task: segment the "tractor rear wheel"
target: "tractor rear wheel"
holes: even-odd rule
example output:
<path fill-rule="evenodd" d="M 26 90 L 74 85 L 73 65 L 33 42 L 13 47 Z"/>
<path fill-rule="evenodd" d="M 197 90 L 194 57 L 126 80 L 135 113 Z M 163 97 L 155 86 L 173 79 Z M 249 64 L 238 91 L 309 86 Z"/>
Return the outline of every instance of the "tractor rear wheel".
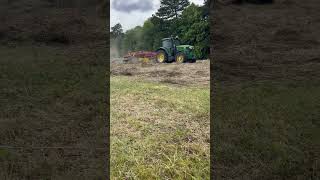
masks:
<path fill-rule="evenodd" d="M 167 53 L 163 50 L 158 50 L 157 53 L 156 57 L 156 61 L 159 63 L 164 63 L 168 61 L 168 57 Z"/>
<path fill-rule="evenodd" d="M 188 60 L 187 59 L 184 53 L 180 52 L 178 52 L 175 57 L 175 61 L 178 63 L 184 63 Z"/>

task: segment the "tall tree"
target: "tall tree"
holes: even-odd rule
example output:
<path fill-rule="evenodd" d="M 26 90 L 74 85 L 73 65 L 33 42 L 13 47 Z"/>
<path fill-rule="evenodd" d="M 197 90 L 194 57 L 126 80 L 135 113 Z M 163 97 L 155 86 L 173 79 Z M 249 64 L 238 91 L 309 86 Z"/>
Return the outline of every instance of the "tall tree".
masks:
<path fill-rule="evenodd" d="M 122 43 L 124 34 L 123 32 L 122 25 L 119 23 L 118 22 L 115 26 L 111 27 L 110 37 L 111 43 L 111 45 L 112 47 L 117 49 L 117 53 L 120 55 L 122 55 L 123 51 Z"/>
<path fill-rule="evenodd" d="M 143 50 L 143 43 L 142 41 L 143 31 L 141 26 L 136 26 L 136 27 L 127 31 L 126 32 L 123 41 L 123 47 L 125 52 L 132 51 Z"/>
<path fill-rule="evenodd" d="M 210 14 L 210 5 L 213 4 L 210 0 L 205 0 L 204 3 L 203 7 L 202 5 L 203 10 L 203 14 L 204 18 L 208 18 L 208 17 Z"/>
<path fill-rule="evenodd" d="M 123 33 L 122 25 L 119 23 L 118 22 L 115 26 L 111 27 L 111 36 L 116 37 L 118 37 L 122 35 Z"/>
<path fill-rule="evenodd" d="M 170 26 L 171 26 L 170 22 L 164 20 L 158 17 L 153 15 L 150 19 L 150 20 L 154 26 L 154 31 L 153 36 L 152 36 L 154 40 L 153 39 L 153 44 L 152 46 L 153 50 L 157 49 L 161 44 L 161 39 L 167 37 L 169 37 L 171 35 Z"/>
<path fill-rule="evenodd" d="M 159 18 L 166 20 L 171 19 L 177 19 L 183 10 L 190 4 L 189 0 L 161 0 L 161 4 L 159 9 L 158 10 L 156 14 Z"/>
<path fill-rule="evenodd" d="M 178 24 L 179 24 L 179 36 L 181 37 L 182 41 L 188 44 L 191 44 L 195 46 L 195 51 L 198 58 L 206 58 L 209 48 L 209 24 L 208 20 L 203 14 L 204 9 L 203 8 L 192 3 L 191 5 L 184 10 Z"/>

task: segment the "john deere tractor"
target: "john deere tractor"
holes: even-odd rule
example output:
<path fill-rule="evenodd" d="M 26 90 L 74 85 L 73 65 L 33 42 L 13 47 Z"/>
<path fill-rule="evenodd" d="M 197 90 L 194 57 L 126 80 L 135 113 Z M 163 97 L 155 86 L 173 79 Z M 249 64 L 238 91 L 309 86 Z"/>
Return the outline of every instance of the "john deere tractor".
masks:
<path fill-rule="evenodd" d="M 165 63 L 174 62 L 174 61 L 178 63 L 192 62 L 196 62 L 196 58 L 194 52 L 194 47 L 190 45 L 181 45 L 179 38 L 177 36 L 176 38 L 170 37 L 171 38 L 166 38 L 162 39 L 162 47 L 161 47 L 155 52 L 157 53 L 156 57 L 156 61 L 160 63 Z"/>

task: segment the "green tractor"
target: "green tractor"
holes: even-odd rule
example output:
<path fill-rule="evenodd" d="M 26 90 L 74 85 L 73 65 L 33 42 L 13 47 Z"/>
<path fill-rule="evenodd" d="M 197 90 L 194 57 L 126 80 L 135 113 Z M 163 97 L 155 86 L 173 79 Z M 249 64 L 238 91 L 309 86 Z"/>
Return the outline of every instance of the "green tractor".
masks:
<path fill-rule="evenodd" d="M 196 62 L 196 58 L 194 52 L 194 46 L 188 45 L 181 45 L 181 43 L 177 36 L 176 38 L 170 37 L 171 38 L 166 38 L 162 39 L 162 47 L 159 48 L 156 52 L 156 61 L 159 63 L 166 63 L 175 62 L 179 63 L 192 62 L 192 63 Z"/>

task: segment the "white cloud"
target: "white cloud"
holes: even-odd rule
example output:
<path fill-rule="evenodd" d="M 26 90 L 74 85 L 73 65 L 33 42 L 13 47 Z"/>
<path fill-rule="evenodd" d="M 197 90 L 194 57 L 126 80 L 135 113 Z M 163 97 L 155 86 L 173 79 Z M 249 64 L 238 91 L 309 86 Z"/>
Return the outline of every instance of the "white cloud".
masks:
<path fill-rule="evenodd" d="M 115 3 L 114 2 L 120 0 L 111 0 L 110 5 L 110 23 L 111 27 L 120 22 L 123 27 L 124 31 L 125 31 L 139 25 L 143 25 L 144 21 L 150 17 L 155 13 L 160 6 L 160 0 L 123 0 L 120 2 L 126 2 L 128 3 L 126 7 L 128 8 L 128 6 L 133 7 L 131 6 L 136 7 L 136 11 L 130 10 L 127 12 L 123 12 L 124 8 L 120 9 L 121 11 L 119 11 L 119 7 L 118 8 L 114 7 L 115 4 L 119 4 L 119 2 Z M 153 7 L 154 8 L 147 11 L 142 11 L 140 10 L 147 7 L 142 5 L 141 9 L 134 4 L 137 3 L 143 3 L 143 1 L 147 1 L 152 2 Z M 192 2 L 196 4 L 201 5 L 204 3 L 204 0 L 190 0 L 190 2 Z"/>
<path fill-rule="evenodd" d="M 148 0 L 134 0 L 130 1 L 124 0 L 116 0 L 118 1 L 113 1 L 112 4 L 113 8 L 118 11 L 126 13 L 128 12 L 137 11 L 145 12 L 150 11 L 154 9 L 154 5 L 152 1 Z"/>

